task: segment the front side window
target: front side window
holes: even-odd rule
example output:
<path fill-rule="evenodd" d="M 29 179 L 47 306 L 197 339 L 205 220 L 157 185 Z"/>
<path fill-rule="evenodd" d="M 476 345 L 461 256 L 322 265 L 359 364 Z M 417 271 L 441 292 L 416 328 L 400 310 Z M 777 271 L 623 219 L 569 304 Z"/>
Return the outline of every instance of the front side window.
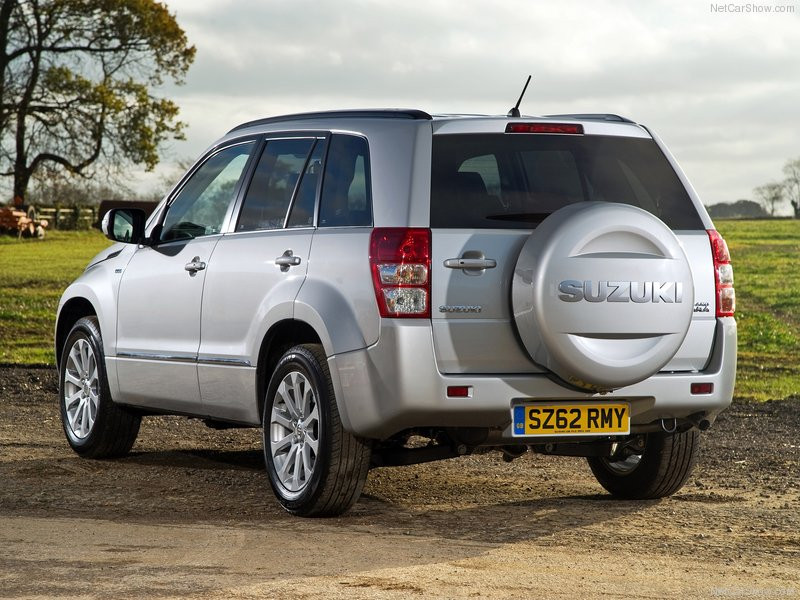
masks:
<path fill-rule="evenodd" d="M 246 194 L 236 231 L 250 231 L 283 228 L 291 200 L 301 175 L 306 167 L 308 156 L 315 142 L 315 139 L 281 139 L 268 141 L 266 147 L 261 156 Z"/>
<path fill-rule="evenodd" d="M 326 162 L 320 204 L 319 227 L 350 226 L 368 226 L 372 224 L 368 147 L 365 138 L 350 135 L 336 134 L 331 136 L 330 146 Z"/>
<path fill-rule="evenodd" d="M 191 176 L 169 206 L 163 224 L 160 239 L 164 241 L 182 240 L 220 233 L 229 206 L 233 198 L 255 142 L 248 142 L 224 148 L 207 159 Z"/>

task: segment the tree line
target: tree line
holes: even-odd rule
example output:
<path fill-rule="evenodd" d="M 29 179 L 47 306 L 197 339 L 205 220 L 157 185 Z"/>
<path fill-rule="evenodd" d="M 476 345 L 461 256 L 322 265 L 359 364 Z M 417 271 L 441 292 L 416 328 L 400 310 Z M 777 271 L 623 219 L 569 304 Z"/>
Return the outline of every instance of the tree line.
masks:
<path fill-rule="evenodd" d="M 800 158 L 790 160 L 783 166 L 784 180 L 777 182 L 770 182 L 754 189 L 754 194 L 770 216 L 775 216 L 777 210 L 783 206 L 788 201 L 793 210 L 795 218 L 800 218 Z"/>
<path fill-rule="evenodd" d="M 794 217 L 800 219 L 800 157 L 786 162 L 783 168 L 784 179 L 780 181 L 774 181 L 754 188 L 753 192 L 755 200 L 742 199 L 729 203 L 719 203 L 707 207 L 709 214 L 712 218 L 762 218 L 775 217 L 785 207 L 788 202 L 793 211 Z"/>

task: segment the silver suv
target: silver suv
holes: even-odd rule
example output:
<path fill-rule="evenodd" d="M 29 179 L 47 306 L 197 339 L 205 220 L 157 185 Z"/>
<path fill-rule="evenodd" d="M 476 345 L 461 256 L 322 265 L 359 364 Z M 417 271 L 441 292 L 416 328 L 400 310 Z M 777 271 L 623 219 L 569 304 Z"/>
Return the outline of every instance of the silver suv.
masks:
<path fill-rule="evenodd" d="M 509 461 L 527 452 L 586 457 L 599 483 L 618 498 L 654 498 L 672 494 L 682 487 L 695 463 L 700 435 L 731 402 L 736 362 L 733 274 L 727 247 L 680 169 L 658 138 L 645 127 L 615 115 L 560 115 L 548 117 L 432 116 L 414 109 L 304 113 L 240 124 L 208 149 L 148 219 L 137 209 L 111 210 L 102 229 L 116 244 L 99 254 L 60 299 L 55 338 L 60 377 L 60 405 L 66 439 L 79 455 L 96 458 L 125 455 L 134 444 L 142 415 L 169 413 L 202 418 L 211 427 L 262 427 L 266 467 L 272 488 L 283 508 L 296 515 L 340 515 L 358 499 L 370 467 L 411 464 L 497 449 Z"/>

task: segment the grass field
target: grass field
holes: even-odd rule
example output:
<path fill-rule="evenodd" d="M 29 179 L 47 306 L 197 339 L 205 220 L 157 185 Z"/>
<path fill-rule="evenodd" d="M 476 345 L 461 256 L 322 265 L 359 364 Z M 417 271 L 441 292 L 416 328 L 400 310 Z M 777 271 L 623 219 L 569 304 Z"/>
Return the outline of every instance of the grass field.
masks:
<path fill-rule="evenodd" d="M 739 344 L 736 396 L 764 400 L 800 395 L 800 221 L 795 220 L 763 221 L 720 221 L 715 224 L 728 243 L 734 264 Z"/>
<path fill-rule="evenodd" d="M 83 270 L 93 256 L 111 243 L 97 230 L 85 231 L 50 231 L 44 240 L 18 239 L 8 236 L 0 236 L 0 363 L 54 363 L 53 336 L 56 309 L 62 292 Z"/>
<path fill-rule="evenodd" d="M 739 366 L 736 397 L 763 400 L 800 396 L 800 235 L 800 220 L 775 221 L 721 221 L 716 224 L 730 245 L 735 270 L 739 332 Z M 0 236 L 0 362 L 53 364 L 54 359 L 52 346 L 55 311 L 61 291 L 82 271 L 90 258 L 110 244 L 98 231 L 83 232 L 51 232 L 45 241 L 23 240 Z"/>

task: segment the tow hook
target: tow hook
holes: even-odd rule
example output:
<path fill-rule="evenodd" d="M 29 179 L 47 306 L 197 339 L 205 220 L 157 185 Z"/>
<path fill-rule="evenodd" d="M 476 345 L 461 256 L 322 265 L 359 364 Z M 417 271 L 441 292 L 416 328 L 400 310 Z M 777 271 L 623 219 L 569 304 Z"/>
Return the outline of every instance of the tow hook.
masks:
<path fill-rule="evenodd" d="M 668 434 L 674 434 L 677 430 L 677 419 L 673 417 L 671 427 L 668 427 L 667 424 L 669 421 L 669 419 L 661 419 L 660 423 L 663 431 Z"/>

